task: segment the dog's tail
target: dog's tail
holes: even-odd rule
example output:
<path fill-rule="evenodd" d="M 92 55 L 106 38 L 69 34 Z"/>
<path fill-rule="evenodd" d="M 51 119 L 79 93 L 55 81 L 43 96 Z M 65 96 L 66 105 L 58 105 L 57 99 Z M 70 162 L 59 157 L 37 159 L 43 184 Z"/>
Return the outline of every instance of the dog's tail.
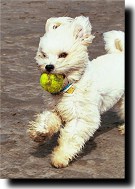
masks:
<path fill-rule="evenodd" d="M 107 53 L 111 54 L 109 53 L 119 53 L 124 52 L 125 47 L 124 46 L 124 32 L 120 31 L 119 31 L 111 30 L 113 31 L 105 32 L 103 35 L 105 43 L 105 51 L 106 49 Z"/>

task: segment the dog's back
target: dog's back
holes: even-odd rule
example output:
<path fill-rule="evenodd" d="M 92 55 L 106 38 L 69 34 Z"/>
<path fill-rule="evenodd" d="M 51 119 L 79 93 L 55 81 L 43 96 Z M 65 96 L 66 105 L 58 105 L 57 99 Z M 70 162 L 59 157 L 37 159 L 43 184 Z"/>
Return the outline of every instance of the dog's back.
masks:
<path fill-rule="evenodd" d="M 100 112 L 105 111 L 110 108 L 120 99 L 124 92 L 124 77 L 125 72 L 124 57 L 124 33 L 120 31 L 112 31 L 110 32 L 106 32 L 104 35 L 105 44 L 105 48 L 109 54 L 102 55 L 95 59 L 90 62 L 89 66 L 89 70 L 91 70 L 91 74 L 89 74 L 90 80 L 92 80 L 95 84 L 97 89 L 99 93 L 102 97 L 103 99 L 102 103 L 104 104 L 104 110 Z"/>

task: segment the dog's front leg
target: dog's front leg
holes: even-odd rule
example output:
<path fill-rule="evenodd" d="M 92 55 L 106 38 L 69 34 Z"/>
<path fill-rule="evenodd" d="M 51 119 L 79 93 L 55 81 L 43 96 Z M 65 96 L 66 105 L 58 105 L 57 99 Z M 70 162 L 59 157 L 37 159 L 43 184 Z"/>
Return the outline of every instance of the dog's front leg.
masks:
<path fill-rule="evenodd" d="M 91 136 L 93 136 L 94 133 L 98 128 L 100 124 L 100 115 L 94 115 L 94 117 L 93 118 L 83 119 L 77 118 L 72 120 L 65 125 L 65 128 L 61 128 L 60 133 L 60 137 L 58 140 L 58 144 L 60 144 L 56 147 L 55 148 L 52 154 L 52 165 L 57 168 L 60 168 L 68 166 L 69 162 L 70 161 L 78 154 L 83 147 L 86 141 L 88 141 Z"/>
<path fill-rule="evenodd" d="M 52 111 L 47 111 L 47 110 L 43 112 L 42 113 L 37 115 L 35 121 L 31 121 L 29 124 L 29 128 L 28 128 L 27 132 L 30 137 L 31 138 L 36 142 L 40 142 L 44 141 L 47 137 L 50 137 L 60 129 L 61 124 L 61 120 L 57 113 Z"/>

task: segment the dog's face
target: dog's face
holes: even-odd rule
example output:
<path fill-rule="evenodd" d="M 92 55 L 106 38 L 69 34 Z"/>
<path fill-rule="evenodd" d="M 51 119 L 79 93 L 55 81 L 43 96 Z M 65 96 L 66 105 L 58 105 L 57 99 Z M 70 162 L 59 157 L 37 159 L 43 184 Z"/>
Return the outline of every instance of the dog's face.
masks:
<path fill-rule="evenodd" d="M 74 20 L 74 21 L 60 26 L 55 29 L 48 32 L 43 36 L 40 40 L 38 51 L 36 56 L 36 60 L 41 72 L 53 73 L 57 73 L 62 74 L 66 76 L 73 74 L 77 71 L 78 73 L 85 68 L 85 64 L 88 62 L 88 58 L 87 47 L 93 38 L 93 37 L 90 33 L 86 33 L 81 25 Z"/>

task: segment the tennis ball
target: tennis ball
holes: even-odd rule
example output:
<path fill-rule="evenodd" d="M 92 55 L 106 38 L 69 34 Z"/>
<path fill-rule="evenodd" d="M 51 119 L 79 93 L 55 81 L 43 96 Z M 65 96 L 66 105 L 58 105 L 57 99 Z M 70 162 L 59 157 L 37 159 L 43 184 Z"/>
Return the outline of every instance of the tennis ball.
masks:
<path fill-rule="evenodd" d="M 45 90 L 51 93 L 55 93 L 60 92 L 63 87 L 64 80 L 64 76 L 60 74 L 51 74 L 43 73 L 40 77 L 40 84 L 43 88 Z"/>

